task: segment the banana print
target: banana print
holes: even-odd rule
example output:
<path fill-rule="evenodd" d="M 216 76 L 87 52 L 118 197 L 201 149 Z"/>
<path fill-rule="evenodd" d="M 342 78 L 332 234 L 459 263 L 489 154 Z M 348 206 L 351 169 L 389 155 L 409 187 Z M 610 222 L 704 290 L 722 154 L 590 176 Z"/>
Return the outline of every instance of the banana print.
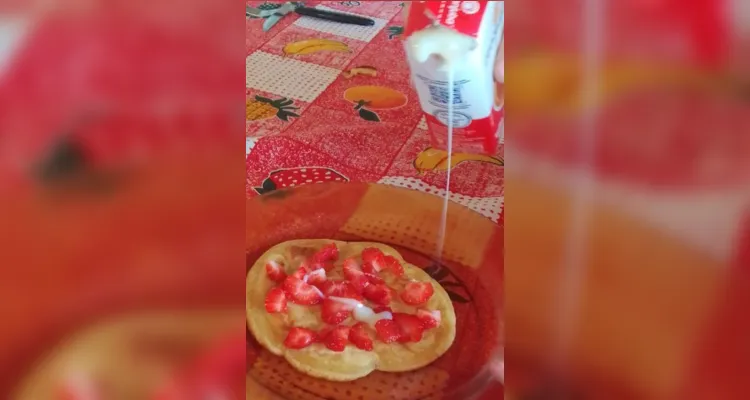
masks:
<path fill-rule="evenodd" d="M 283 47 L 283 52 L 288 55 L 298 55 L 311 54 L 323 51 L 342 52 L 349 52 L 350 50 L 347 44 L 339 41 L 324 39 L 309 39 L 289 43 Z"/>
<path fill-rule="evenodd" d="M 423 173 L 430 171 L 445 171 L 456 166 L 461 163 L 471 161 L 482 162 L 494 164 L 500 166 L 504 166 L 504 160 L 500 158 L 476 154 L 460 153 L 452 153 L 450 167 L 447 163 L 447 151 L 431 148 L 427 148 L 418 154 L 414 162 L 414 165 L 418 172 Z"/>

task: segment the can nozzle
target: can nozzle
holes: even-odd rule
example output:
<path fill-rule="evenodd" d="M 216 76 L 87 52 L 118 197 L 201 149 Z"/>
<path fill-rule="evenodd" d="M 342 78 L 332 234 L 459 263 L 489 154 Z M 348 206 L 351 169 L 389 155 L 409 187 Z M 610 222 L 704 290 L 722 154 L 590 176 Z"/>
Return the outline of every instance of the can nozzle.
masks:
<path fill-rule="evenodd" d="M 412 56 L 417 62 L 422 63 L 426 62 L 430 57 L 434 57 L 439 63 L 439 69 L 446 70 L 456 63 L 460 63 L 467 58 L 468 53 L 475 49 L 477 45 L 476 39 L 440 25 L 434 25 L 413 33 L 406 41 L 409 49 Z"/>

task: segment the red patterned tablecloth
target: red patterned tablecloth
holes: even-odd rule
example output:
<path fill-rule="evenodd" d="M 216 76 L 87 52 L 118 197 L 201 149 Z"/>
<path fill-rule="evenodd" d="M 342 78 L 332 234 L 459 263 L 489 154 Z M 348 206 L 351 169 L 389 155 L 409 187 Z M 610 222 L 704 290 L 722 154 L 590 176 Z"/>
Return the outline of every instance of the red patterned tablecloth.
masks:
<path fill-rule="evenodd" d="M 247 194 L 252 196 L 279 188 L 334 180 L 376 182 L 408 188 L 438 195 L 445 194 L 446 170 L 436 166 L 443 157 L 431 150 L 429 137 L 416 94 L 410 83 L 409 69 L 400 36 L 403 24 L 402 2 L 329 1 L 305 3 L 368 16 L 376 21 L 372 27 L 339 24 L 291 14 L 283 18 L 268 32 L 262 31 L 263 19 L 248 17 L 246 38 L 247 148 Z M 502 157 L 501 153 L 494 157 L 455 154 L 450 189 L 452 200 L 468 207 L 497 222 L 502 214 L 504 193 Z M 274 7 L 271 2 L 247 2 L 250 7 Z M 360 101 L 368 101 L 365 111 L 355 109 Z"/>

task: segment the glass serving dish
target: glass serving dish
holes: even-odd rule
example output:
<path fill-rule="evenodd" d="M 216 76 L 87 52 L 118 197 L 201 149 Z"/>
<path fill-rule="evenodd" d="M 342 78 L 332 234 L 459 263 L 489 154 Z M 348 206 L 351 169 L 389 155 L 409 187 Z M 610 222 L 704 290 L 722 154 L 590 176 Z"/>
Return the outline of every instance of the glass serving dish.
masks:
<path fill-rule="evenodd" d="M 407 261 L 425 270 L 449 292 L 457 315 L 457 331 L 455 341 L 447 353 L 430 365 L 414 371 L 402 373 L 387 373 L 376 371 L 365 377 L 351 382 L 333 382 L 310 377 L 292 368 L 283 358 L 275 356 L 260 346 L 248 330 L 247 397 L 257 400 L 356 399 L 472 399 L 483 395 L 496 398 L 503 390 L 490 371 L 490 366 L 502 359 L 503 263 L 503 229 L 474 211 L 453 203 L 448 206 L 444 247 L 441 256 L 436 255 L 443 208 L 443 198 L 419 192 L 376 184 L 356 183 L 331 183 L 310 185 L 275 191 L 248 200 L 246 214 L 247 269 L 251 267 L 257 258 L 273 245 L 293 239 L 323 238 L 347 241 L 371 241 L 384 243 L 398 249 Z"/>

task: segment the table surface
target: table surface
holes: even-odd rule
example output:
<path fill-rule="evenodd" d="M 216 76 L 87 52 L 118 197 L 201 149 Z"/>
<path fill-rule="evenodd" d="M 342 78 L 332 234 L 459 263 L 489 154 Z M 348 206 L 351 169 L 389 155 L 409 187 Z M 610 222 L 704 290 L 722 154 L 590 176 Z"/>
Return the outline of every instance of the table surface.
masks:
<path fill-rule="evenodd" d="M 292 14 L 285 16 L 268 32 L 262 31 L 263 19 L 248 17 L 246 37 L 247 57 L 247 192 L 248 196 L 287 186 L 316 183 L 316 173 L 326 179 L 380 183 L 413 189 L 444 196 L 446 183 L 446 170 L 434 167 L 439 159 L 429 153 L 430 141 L 416 93 L 412 87 L 406 56 L 400 38 L 403 22 L 402 2 L 384 2 L 332 1 L 305 3 L 368 16 L 376 21 L 373 27 L 338 24 Z M 452 169 L 450 188 L 451 199 L 474 210 L 496 222 L 501 220 L 504 197 L 504 168 L 499 161 L 502 156 L 502 145 L 497 158 L 458 155 L 463 160 Z M 371 111 L 377 114 L 379 122 L 371 121 L 361 116 L 347 97 L 353 93 L 378 99 L 370 102 Z M 317 39 L 320 51 L 303 54 L 291 43 Z M 376 71 L 376 76 L 349 73 L 354 68 L 364 66 Z M 274 7 L 272 2 L 247 2 L 250 7 Z M 286 101 L 273 108 L 265 99 Z M 283 180 L 296 172 L 299 179 Z"/>

